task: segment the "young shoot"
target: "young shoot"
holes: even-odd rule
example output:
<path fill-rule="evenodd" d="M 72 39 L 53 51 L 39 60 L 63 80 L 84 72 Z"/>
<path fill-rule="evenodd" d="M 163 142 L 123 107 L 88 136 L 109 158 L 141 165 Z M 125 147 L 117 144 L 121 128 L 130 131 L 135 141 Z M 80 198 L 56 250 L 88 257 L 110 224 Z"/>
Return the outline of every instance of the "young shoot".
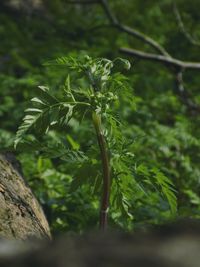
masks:
<path fill-rule="evenodd" d="M 119 72 L 115 72 L 121 68 L 130 69 L 130 64 L 127 60 L 119 58 L 112 61 L 104 58 L 91 59 L 88 55 L 80 58 L 66 57 L 62 57 L 46 64 L 66 68 L 66 81 L 60 89 L 62 94 L 53 94 L 49 88 L 45 86 L 39 86 L 39 94 L 31 100 L 32 104 L 27 110 L 22 124 L 17 131 L 15 142 L 15 148 L 20 143 L 26 142 L 26 136 L 31 133 L 35 134 L 40 137 L 46 135 L 49 131 L 62 128 L 67 129 L 72 119 L 77 119 L 81 125 L 83 120 L 87 120 L 93 128 L 94 135 L 96 141 L 91 145 L 98 149 L 96 154 L 91 161 L 87 154 L 87 150 L 82 151 L 75 149 L 70 149 L 62 142 L 52 149 L 39 141 L 35 142 L 34 150 L 45 152 L 45 155 L 51 157 L 57 157 L 69 162 L 75 162 L 79 170 L 84 167 L 86 162 L 92 165 L 100 156 L 101 167 L 91 179 L 96 180 L 96 186 L 100 195 L 100 210 L 99 223 L 100 229 L 105 230 L 108 223 L 108 215 L 109 205 L 115 206 L 131 218 L 134 218 L 129 212 L 129 200 L 133 198 L 133 193 L 136 188 L 142 188 L 146 185 L 152 184 L 154 188 L 158 187 L 169 203 L 172 210 L 175 211 L 176 207 L 176 200 L 172 190 L 173 186 L 169 179 L 157 171 L 152 171 L 152 175 L 148 174 L 148 184 L 146 178 L 138 182 L 137 177 L 144 172 L 144 168 L 141 166 L 137 175 L 133 153 L 129 149 L 133 143 L 126 139 L 121 130 L 122 126 L 115 111 L 115 107 L 120 105 L 120 101 L 119 96 L 129 91 L 129 96 L 132 96 L 125 77 Z M 78 186 L 82 185 L 82 181 L 78 179 Z M 71 83 L 71 76 L 75 77 Z M 76 135 L 72 137 L 76 140 Z M 73 179 L 76 180 L 75 174 Z"/>

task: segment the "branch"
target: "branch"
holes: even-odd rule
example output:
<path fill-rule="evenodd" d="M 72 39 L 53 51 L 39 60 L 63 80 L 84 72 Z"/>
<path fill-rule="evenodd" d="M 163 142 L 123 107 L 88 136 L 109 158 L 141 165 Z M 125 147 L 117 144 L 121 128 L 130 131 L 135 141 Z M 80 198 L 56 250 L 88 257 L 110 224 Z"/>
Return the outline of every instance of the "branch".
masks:
<path fill-rule="evenodd" d="M 182 76 L 185 69 L 200 70 L 200 63 L 192 62 L 188 62 L 182 61 L 172 57 L 157 41 L 135 29 L 120 23 L 116 17 L 111 10 L 107 0 L 98 0 L 94 1 L 86 1 L 88 2 L 97 3 L 101 4 L 108 19 L 111 25 L 103 25 L 95 27 L 95 29 L 103 27 L 114 27 L 120 31 L 128 34 L 140 40 L 152 47 L 156 51 L 160 53 L 158 54 L 149 53 L 134 49 L 126 48 L 120 48 L 120 52 L 124 53 L 130 56 L 134 56 L 146 60 L 159 62 L 166 65 L 168 67 L 173 67 L 171 69 L 175 76 L 175 80 L 176 86 L 175 90 L 177 94 L 180 98 L 183 104 L 187 106 L 189 112 L 193 114 L 200 113 L 200 106 L 194 102 L 190 99 L 190 95 L 185 90 L 183 84 L 183 80 Z M 183 24 L 179 12 L 179 24 L 181 21 L 183 28 Z"/>
<path fill-rule="evenodd" d="M 163 63 L 168 66 L 173 66 L 180 69 L 188 69 L 199 70 L 200 68 L 200 63 L 192 62 L 187 62 L 179 60 L 174 58 L 161 55 L 154 54 L 150 53 L 143 52 L 139 50 L 127 48 L 120 48 L 120 52 L 124 53 L 130 56 L 134 56 L 139 58 L 147 60 L 160 62 Z"/>
<path fill-rule="evenodd" d="M 194 39 L 191 34 L 187 31 L 182 20 L 180 13 L 175 3 L 174 2 L 173 8 L 176 19 L 178 23 L 178 25 L 181 31 L 189 42 L 193 45 L 200 46 L 200 42 Z"/>
<path fill-rule="evenodd" d="M 107 0 L 99 0 L 99 1 L 103 8 L 111 24 L 116 25 L 120 24 L 119 23 L 117 19 L 113 13 L 111 11 L 109 6 L 107 2 Z"/>
<path fill-rule="evenodd" d="M 177 70 L 177 71 L 175 74 L 175 89 L 176 93 L 179 97 L 182 103 L 186 106 L 188 110 L 191 115 L 195 115 L 199 114 L 200 110 L 200 105 L 196 103 L 196 102 L 191 99 L 192 96 L 191 96 L 190 92 L 186 91 L 184 87 L 183 75 L 183 71 L 181 70 Z"/>
<path fill-rule="evenodd" d="M 108 4 L 107 0 L 100 0 L 100 2 L 110 22 L 113 26 L 117 28 L 121 31 L 126 33 L 139 39 L 145 43 L 149 45 L 153 48 L 158 52 L 163 55 L 170 57 L 169 53 L 160 45 L 156 41 L 144 34 L 140 32 L 133 28 L 131 28 L 127 26 L 120 23 L 112 12 Z"/>

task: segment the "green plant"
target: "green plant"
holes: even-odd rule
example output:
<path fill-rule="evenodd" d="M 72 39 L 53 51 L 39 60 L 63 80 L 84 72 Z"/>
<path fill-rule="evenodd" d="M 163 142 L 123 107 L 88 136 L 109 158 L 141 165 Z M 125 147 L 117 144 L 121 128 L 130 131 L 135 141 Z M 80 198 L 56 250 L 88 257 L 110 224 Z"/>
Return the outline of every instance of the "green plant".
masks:
<path fill-rule="evenodd" d="M 176 200 L 173 190 L 173 183 L 159 171 L 155 168 L 149 169 L 141 164 L 138 168 L 134 163 L 134 159 L 133 148 L 134 140 L 124 135 L 123 129 L 127 123 L 120 121 L 119 114 L 120 106 L 123 101 L 127 104 L 134 105 L 130 87 L 127 82 L 125 77 L 117 71 L 121 68 L 130 69 L 130 63 L 126 60 L 118 58 L 113 61 L 106 59 L 93 59 L 88 56 L 78 58 L 68 57 L 62 57 L 45 65 L 61 66 L 70 69 L 73 74 L 72 83 L 69 74 L 63 85 L 53 94 L 48 87 L 43 86 L 39 86 L 38 96 L 32 99 L 34 106 L 26 110 L 27 114 L 17 132 L 15 142 L 15 147 L 17 147 L 18 143 L 27 144 L 35 150 L 39 151 L 45 156 L 51 158 L 59 158 L 69 163 L 70 167 L 76 165 L 75 170 L 71 171 L 73 178 L 71 186 L 73 190 L 85 183 L 90 183 L 94 193 L 98 195 L 101 194 L 100 216 L 99 223 L 101 229 L 105 229 L 107 225 L 107 218 L 109 203 L 111 200 L 113 206 L 121 209 L 122 213 L 128 215 L 132 220 L 132 216 L 129 212 L 129 200 L 133 198 L 133 193 L 136 189 L 143 191 L 145 187 L 152 189 L 158 188 L 169 202 L 172 211 L 176 211 Z M 88 124 L 86 126 L 88 133 L 87 144 L 82 151 L 69 135 L 65 138 L 65 131 L 71 127 L 74 122 L 83 123 L 85 120 Z M 63 131 L 63 137 L 52 144 L 44 141 L 40 137 L 48 134 L 51 138 L 51 132 L 56 130 Z M 91 124 L 93 125 L 96 132 L 96 142 L 90 142 Z M 28 136 L 28 132 L 34 134 L 34 138 Z M 93 139 L 94 134 L 92 130 L 91 139 Z M 100 153 L 100 160 L 97 159 Z M 102 168 L 99 167 L 101 161 Z"/>

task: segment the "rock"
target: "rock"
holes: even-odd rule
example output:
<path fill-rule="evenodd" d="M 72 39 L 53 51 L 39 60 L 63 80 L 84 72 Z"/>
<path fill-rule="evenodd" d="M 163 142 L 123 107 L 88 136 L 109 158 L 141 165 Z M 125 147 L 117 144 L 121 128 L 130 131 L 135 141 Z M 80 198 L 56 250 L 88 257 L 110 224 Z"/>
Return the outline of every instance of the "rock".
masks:
<path fill-rule="evenodd" d="M 133 234 L 123 233 L 101 233 L 85 234 L 81 236 L 63 236 L 47 244 L 41 242 L 34 246 L 33 243 L 19 244 L 6 244 L 6 248 L 12 253 L 5 253 L 8 255 L 3 257 L 0 249 L 0 267 L 45 267 L 43 266 L 53 267 L 124 267 L 199 267 L 200 235 L 200 221 L 194 222 L 189 221 L 189 223 L 185 223 L 179 222 L 162 227 L 155 230 L 151 230 L 145 233 L 137 233 Z M 30 251 L 26 251 L 28 246 Z M 21 250 L 18 248 L 22 246 Z"/>

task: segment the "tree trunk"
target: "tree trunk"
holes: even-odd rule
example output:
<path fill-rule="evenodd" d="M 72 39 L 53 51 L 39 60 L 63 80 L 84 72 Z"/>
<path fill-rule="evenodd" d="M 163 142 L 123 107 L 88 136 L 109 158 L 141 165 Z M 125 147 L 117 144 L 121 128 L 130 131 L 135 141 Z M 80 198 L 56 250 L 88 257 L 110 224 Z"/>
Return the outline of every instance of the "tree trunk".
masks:
<path fill-rule="evenodd" d="M 25 240 L 32 237 L 41 239 L 44 238 L 50 239 L 50 230 L 48 224 L 41 207 L 28 186 L 26 185 L 24 180 L 22 176 L 8 157 L 8 155 L 0 155 L 0 238 L 13 239 Z"/>

